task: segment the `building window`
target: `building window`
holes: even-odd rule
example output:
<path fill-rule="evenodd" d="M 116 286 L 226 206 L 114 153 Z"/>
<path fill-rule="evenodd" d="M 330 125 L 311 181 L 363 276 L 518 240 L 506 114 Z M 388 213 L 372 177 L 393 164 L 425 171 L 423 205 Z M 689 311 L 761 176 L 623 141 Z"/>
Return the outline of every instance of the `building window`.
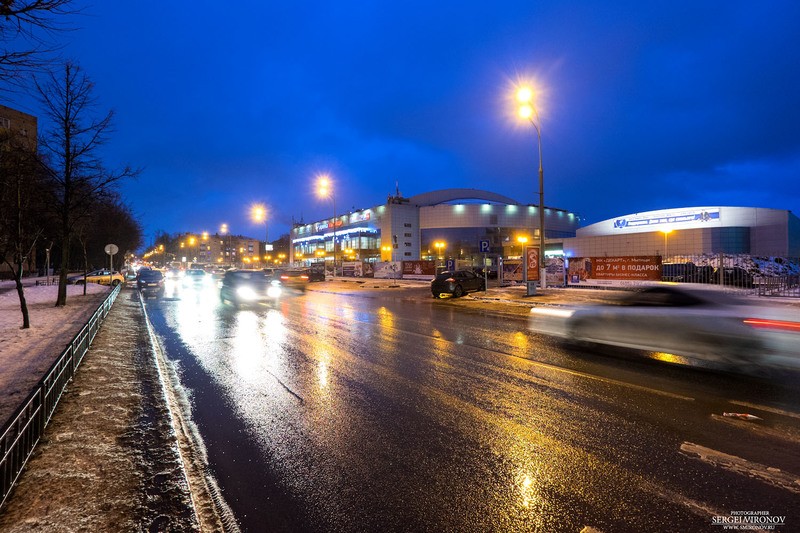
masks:
<path fill-rule="evenodd" d="M 408 238 L 412 237 L 412 234 L 410 233 L 405 233 L 404 236 Z"/>
<path fill-rule="evenodd" d="M 405 256 L 407 257 L 412 255 L 412 253 L 410 252 L 405 252 L 404 255 Z"/>
<path fill-rule="evenodd" d="M 10 129 L 10 124 L 11 124 L 9 119 L 4 117 L 0 117 L 0 128 L 9 129 Z"/>
<path fill-rule="evenodd" d="M 404 227 L 411 228 L 412 226 L 412 224 L 410 223 L 406 223 L 405 222 Z"/>
<path fill-rule="evenodd" d="M 413 245 L 409 242 L 406 242 L 404 243 L 406 247 L 410 247 Z"/>

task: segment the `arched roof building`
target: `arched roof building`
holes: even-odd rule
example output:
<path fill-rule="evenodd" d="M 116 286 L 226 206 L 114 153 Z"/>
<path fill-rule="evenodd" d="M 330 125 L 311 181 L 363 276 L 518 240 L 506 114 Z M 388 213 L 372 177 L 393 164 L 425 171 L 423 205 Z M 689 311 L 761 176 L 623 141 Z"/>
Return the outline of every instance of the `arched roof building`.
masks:
<path fill-rule="evenodd" d="M 336 233 L 337 260 L 344 256 L 346 250 L 353 250 L 352 256 L 362 260 L 416 260 L 433 257 L 438 254 L 461 259 L 476 259 L 485 253 L 489 255 L 508 255 L 511 247 L 516 246 L 520 254 L 517 236 L 526 235 L 531 243 L 537 241 L 539 228 L 538 206 L 522 204 L 504 195 L 477 189 L 458 188 L 433 191 L 406 198 L 389 195 L 385 204 L 336 216 L 336 220 L 330 219 L 296 226 L 292 229 L 290 257 L 292 261 L 317 259 L 322 256 L 329 260 L 333 258 L 333 240 Z M 545 236 L 562 238 L 575 236 L 579 221 L 575 214 L 562 209 L 545 207 Z M 445 251 L 433 249 L 433 242 L 445 242 Z M 488 243 L 488 251 L 479 249 L 482 241 Z"/>

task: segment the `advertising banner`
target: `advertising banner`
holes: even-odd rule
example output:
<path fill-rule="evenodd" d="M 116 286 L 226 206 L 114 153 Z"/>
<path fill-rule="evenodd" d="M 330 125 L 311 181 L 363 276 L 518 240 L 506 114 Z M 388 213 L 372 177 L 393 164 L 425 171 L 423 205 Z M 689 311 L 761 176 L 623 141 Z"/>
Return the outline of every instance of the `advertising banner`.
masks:
<path fill-rule="evenodd" d="M 546 267 L 546 283 L 548 287 L 563 287 L 565 284 L 565 280 L 564 257 L 551 257 L 546 259 L 545 263 Z"/>
<path fill-rule="evenodd" d="M 540 256 L 539 247 L 525 247 L 525 268 L 527 277 L 527 281 L 540 281 Z"/>
<path fill-rule="evenodd" d="M 363 277 L 363 273 L 362 264 L 359 260 L 354 262 L 342 262 L 342 275 L 345 277 Z"/>
<path fill-rule="evenodd" d="M 656 281 L 660 281 L 662 272 L 661 256 L 623 256 L 621 257 L 588 257 L 569 258 L 567 276 L 569 285 L 622 286 L 627 286 Z"/>
<path fill-rule="evenodd" d="M 521 260 L 513 259 L 507 259 L 503 261 L 502 268 L 502 277 L 503 281 L 512 281 L 523 282 L 523 264 Z"/>
<path fill-rule="evenodd" d="M 390 261 L 388 262 L 382 262 L 374 263 L 373 277 L 383 279 L 400 279 L 402 276 L 402 262 Z"/>
<path fill-rule="evenodd" d="M 402 261 L 402 278 L 412 278 L 432 279 L 436 274 L 436 265 L 435 261 Z"/>

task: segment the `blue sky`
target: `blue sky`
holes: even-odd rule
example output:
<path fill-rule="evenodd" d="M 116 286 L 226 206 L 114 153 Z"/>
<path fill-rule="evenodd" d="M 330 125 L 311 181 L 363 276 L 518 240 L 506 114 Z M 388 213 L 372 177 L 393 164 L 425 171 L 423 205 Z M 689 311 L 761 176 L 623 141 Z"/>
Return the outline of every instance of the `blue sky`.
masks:
<path fill-rule="evenodd" d="M 101 107 L 116 110 L 115 133 L 104 151 L 108 165 L 143 167 L 140 178 L 123 186 L 123 194 L 143 223 L 148 244 L 156 231 L 216 231 L 224 221 L 236 232 L 259 237 L 264 228 L 249 221 L 248 208 L 255 201 L 270 206 L 270 238 L 287 232 L 293 219 L 309 222 L 332 215 L 332 205 L 314 196 L 314 175 L 327 171 L 335 181 L 337 212 L 381 204 L 397 185 L 405 197 L 437 189 L 459 187 L 487 189 L 527 203 L 538 203 L 536 131 L 513 120 L 513 82 L 532 78 L 543 87 L 538 104 L 541 122 L 546 204 L 579 213 L 584 225 L 624 214 L 668 207 L 730 205 L 789 209 L 800 215 L 800 4 L 788 1 L 752 2 L 481 2 L 469 0 L 457 2 L 243 2 L 230 6 L 216 2 L 165 2 L 146 7 L 132 1 L 96 2 L 74 19 L 77 30 L 58 37 L 67 41 L 63 54 L 76 60 L 95 83 Z"/>

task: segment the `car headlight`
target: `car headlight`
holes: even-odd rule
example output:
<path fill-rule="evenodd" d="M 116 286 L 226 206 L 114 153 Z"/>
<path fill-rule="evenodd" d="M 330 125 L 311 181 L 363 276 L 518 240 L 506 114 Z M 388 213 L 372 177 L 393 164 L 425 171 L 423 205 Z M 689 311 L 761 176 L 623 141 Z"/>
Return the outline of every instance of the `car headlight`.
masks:
<path fill-rule="evenodd" d="M 281 289 L 279 285 L 275 284 L 271 284 L 267 290 L 267 296 L 271 298 L 278 298 L 281 294 Z"/>
<path fill-rule="evenodd" d="M 258 297 L 256 293 L 251 287 L 239 287 L 236 291 L 237 295 L 243 299 L 250 300 L 254 300 Z"/>

